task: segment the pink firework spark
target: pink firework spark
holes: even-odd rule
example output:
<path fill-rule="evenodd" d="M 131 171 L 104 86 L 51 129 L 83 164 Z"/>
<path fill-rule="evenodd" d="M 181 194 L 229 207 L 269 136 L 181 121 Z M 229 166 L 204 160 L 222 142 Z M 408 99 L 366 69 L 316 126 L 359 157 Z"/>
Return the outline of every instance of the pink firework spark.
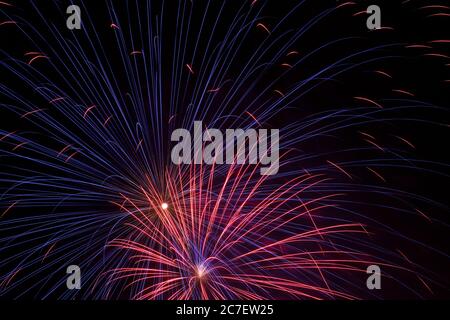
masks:
<path fill-rule="evenodd" d="M 330 272 L 364 272 L 363 266 L 375 259 L 364 253 L 336 249 L 333 238 L 337 235 L 356 234 L 366 234 L 365 227 L 358 223 L 345 223 L 327 224 L 317 222 L 317 218 L 333 209 L 333 205 L 326 205 L 322 203 L 340 195 L 332 194 L 310 199 L 303 199 L 303 193 L 327 180 L 322 174 L 303 174 L 266 192 L 261 192 L 270 184 L 268 176 L 260 176 L 256 165 L 232 165 L 222 173 L 217 166 L 207 167 L 203 166 L 189 166 L 188 170 L 180 168 L 175 172 L 167 170 L 165 174 L 166 192 L 161 192 L 148 178 L 148 184 L 141 187 L 141 196 L 134 199 L 122 195 L 124 202 L 114 203 L 131 217 L 129 225 L 137 233 L 125 238 L 115 238 L 109 245 L 130 253 L 131 265 L 115 268 L 104 274 L 109 284 L 126 279 L 129 287 L 136 287 L 134 299 L 258 299 L 282 297 L 318 299 L 329 297 L 352 299 L 356 297 L 330 287 L 327 278 Z M 310 281 L 311 274 L 320 282 Z"/>

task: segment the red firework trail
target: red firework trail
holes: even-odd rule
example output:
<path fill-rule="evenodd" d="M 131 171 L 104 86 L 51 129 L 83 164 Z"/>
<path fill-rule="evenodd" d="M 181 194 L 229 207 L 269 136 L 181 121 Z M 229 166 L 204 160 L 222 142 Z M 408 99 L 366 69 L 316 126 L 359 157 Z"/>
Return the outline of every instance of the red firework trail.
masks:
<path fill-rule="evenodd" d="M 177 172 L 166 171 L 167 193 L 163 196 L 148 179 L 148 185 L 142 187 L 142 199 L 135 200 L 123 195 L 124 203 L 114 203 L 132 217 L 131 227 L 137 231 L 138 236 L 114 239 L 109 245 L 130 252 L 134 266 L 115 268 L 104 274 L 110 283 L 127 279 L 127 287 L 137 287 L 134 299 L 258 299 L 282 297 L 320 299 L 329 297 L 351 299 L 356 297 L 330 287 L 326 279 L 330 272 L 366 272 L 362 266 L 372 263 L 374 259 L 367 254 L 355 251 L 335 249 L 333 241 L 336 235 L 367 233 L 360 223 L 348 223 L 319 225 L 311 218 L 327 214 L 334 206 L 321 204 L 323 200 L 336 198 L 338 193 L 300 201 L 305 191 L 327 180 L 322 174 L 303 174 L 259 197 L 260 193 L 268 183 L 268 176 L 260 176 L 256 166 L 232 166 L 220 177 L 214 164 L 211 168 L 190 166 L 188 172 L 178 168 Z M 311 282 L 306 274 L 320 280 Z M 214 189 L 213 185 L 220 185 L 219 191 Z M 298 229 L 299 223 L 305 227 Z"/>

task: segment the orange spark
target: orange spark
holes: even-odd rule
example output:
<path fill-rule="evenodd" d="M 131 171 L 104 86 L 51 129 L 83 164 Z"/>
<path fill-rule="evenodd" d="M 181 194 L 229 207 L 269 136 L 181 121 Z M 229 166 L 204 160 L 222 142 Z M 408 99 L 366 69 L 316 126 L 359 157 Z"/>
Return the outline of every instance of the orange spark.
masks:
<path fill-rule="evenodd" d="M 360 131 L 358 131 L 360 134 L 370 138 L 374 140 L 375 140 L 377 139 L 373 136 L 367 133 Z"/>
<path fill-rule="evenodd" d="M 259 23 L 255 26 L 262 29 L 268 33 L 270 35 L 271 33 L 267 27 L 263 24 L 261 23 Z"/>
<path fill-rule="evenodd" d="M 450 7 L 442 5 L 427 5 L 429 6 L 425 6 L 418 8 L 421 9 L 450 9 Z"/>
<path fill-rule="evenodd" d="M 416 208 L 415 210 L 422 216 L 427 219 L 430 223 L 432 222 L 431 218 L 424 213 L 420 210 Z"/>
<path fill-rule="evenodd" d="M 327 162 L 336 168 L 347 176 L 351 179 L 353 179 L 352 176 L 341 167 L 338 165 L 328 160 L 327 161 Z"/>
<path fill-rule="evenodd" d="M 93 105 L 89 107 L 88 107 L 84 113 L 83 118 L 86 119 L 86 117 L 91 110 L 97 107 L 95 106 L 97 105 Z"/>
<path fill-rule="evenodd" d="M 450 14 L 448 13 L 435 13 L 437 14 L 433 14 L 426 16 L 429 17 L 450 17 Z"/>
<path fill-rule="evenodd" d="M 385 71 L 377 70 L 373 72 L 380 74 L 389 78 L 392 78 L 392 76 L 386 72 Z"/>
<path fill-rule="evenodd" d="M 446 55 L 437 53 L 431 53 L 427 54 L 424 54 L 424 56 L 437 57 L 449 59 L 450 57 Z"/>
<path fill-rule="evenodd" d="M 17 22 L 12 20 L 8 20 L 8 21 L 1 22 L 0 25 L 0 26 L 5 25 L 13 24 L 17 24 Z"/>
<path fill-rule="evenodd" d="M 247 113 L 260 127 L 261 125 L 254 115 L 247 111 L 244 112 Z"/>
<path fill-rule="evenodd" d="M 4 211 L 0 217 L 0 218 L 4 218 L 2 217 L 4 216 L 19 202 L 17 201 L 16 201 L 13 203 Z"/>
<path fill-rule="evenodd" d="M 215 88 L 207 90 L 208 93 L 212 93 L 217 92 L 222 88 L 219 87 L 217 88 Z"/>
<path fill-rule="evenodd" d="M 284 67 L 288 68 L 292 68 L 292 65 L 291 65 L 287 63 L 282 63 L 281 66 Z"/>
<path fill-rule="evenodd" d="M 363 11 L 356 12 L 355 14 L 351 15 L 353 16 L 357 16 L 362 15 L 367 13 L 367 11 L 365 10 Z"/>
<path fill-rule="evenodd" d="M 43 55 L 38 55 L 34 57 L 28 62 L 28 65 L 31 65 L 33 61 L 37 60 L 38 59 L 42 59 L 46 58 L 44 59 L 49 59 L 47 56 Z"/>
<path fill-rule="evenodd" d="M 412 93 L 408 91 L 400 89 L 394 89 L 391 91 L 395 92 L 400 93 L 414 97 L 415 95 Z"/>
<path fill-rule="evenodd" d="M 5 279 L 2 283 L 1 286 L 5 286 L 5 287 L 9 285 L 9 284 L 12 280 L 19 272 L 21 270 L 20 268 L 18 269 L 10 276 L 6 278 Z"/>
<path fill-rule="evenodd" d="M 112 119 L 113 115 L 111 115 L 104 121 L 103 126 L 103 127 L 107 127 L 106 126 L 111 119 Z"/>
<path fill-rule="evenodd" d="M 433 47 L 426 45 L 414 44 L 416 45 L 409 45 L 404 47 L 407 48 L 423 48 L 430 49 Z"/>
<path fill-rule="evenodd" d="M 12 150 L 14 151 L 23 146 L 24 145 L 25 145 L 29 142 L 23 142 L 15 146 Z"/>
<path fill-rule="evenodd" d="M 70 156 L 69 155 L 65 161 L 66 163 L 78 153 L 78 151 L 73 152 Z"/>
<path fill-rule="evenodd" d="M 363 101 L 368 102 L 380 108 L 384 108 L 381 105 L 374 101 L 370 99 L 364 97 L 360 97 L 356 96 L 358 97 L 354 97 L 354 99 Z"/>
<path fill-rule="evenodd" d="M 44 261 L 50 252 L 54 247 L 56 244 L 56 242 L 52 244 L 46 252 L 44 256 L 43 257 L 42 262 Z"/>
<path fill-rule="evenodd" d="M 347 2 L 341 4 L 336 7 L 337 8 L 339 8 L 350 5 L 354 5 L 357 3 L 353 2 L 349 2 L 351 1 Z"/>
<path fill-rule="evenodd" d="M 63 148 L 61 149 L 57 156 L 58 157 L 73 145 L 70 144 L 68 145 L 67 145 Z"/>
<path fill-rule="evenodd" d="M 8 133 L 1 138 L 0 137 L 0 141 L 2 141 L 8 137 L 16 133 L 18 131 L 14 131 L 9 133 Z"/>
<path fill-rule="evenodd" d="M 399 136 L 394 136 L 399 139 L 405 143 L 409 146 L 415 149 L 416 147 L 409 141 L 404 138 L 403 138 Z"/>
<path fill-rule="evenodd" d="M 58 97 L 56 98 L 55 98 L 49 101 L 50 104 L 52 104 L 58 101 L 64 100 L 66 98 L 62 97 Z"/>
<path fill-rule="evenodd" d="M 299 52 L 294 50 L 292 52 L 291 50 L 288 54 L 287 52 L 287 56 L 294 55 L 300 54 L 299 53 Z"/>
<path fill-rule="evenodd" d="M 429 42 L 431 43 L 450 43 L 450 40 L 444 39 L 440 39 L 442 40 L 435 40 Z"/>
<path fill-rule="evenodd" d="M 37 109 L 27 112 L 20 117 L 23 118 L 27 117 L 32 114 L 43 111 L 47 110 L 44 108 L 39 108 L 41 109 Z"/>
<path fill-rule="evenodd" d="M 284 97 L 284 94 L 279 90 L 275 90 L 273 91 L 279 94 L 283 97 Z"/>
<path fill-rule="evenodd" d="M 374 142 L 366 139 L 364 139 L 365 141 L 371 144 L 377 148 L 384 152 L 384 149 Z"/>
<path fill-rule="evenodd" d="M 32 55 L 45 55 L 44 53 L 40 52 L 33 51 L 31 52 L 27 52 L 23 55 L 25 56 Z"/>
<path fill-rule="evenodd" d="M 386 182 L 385 178 L 380 174 L 376 171 L 375 170 L 368 167 L 365 167 L 380 179 L 384 182 Z"/>
<path fill-rule="evenodd" d="M 417 276 L 422 283 L 430 292 L 431 293 L 433 294 L 433 291 L 431 289 L 423 279 L 419 276 Z"/>
<path fill-rule="evenodd" d="M 194 72 L 192 66 L 190 64 L 186 64 L 186 66 L 188 69 L 190 73 L 194 75 Z"/>
<path fill-rule="evenodd" d="M 412 264 L 414 263 L 403 253 L 403 252 L 398 249 L 397 250 L 404 259 L 408 262 Z"/>

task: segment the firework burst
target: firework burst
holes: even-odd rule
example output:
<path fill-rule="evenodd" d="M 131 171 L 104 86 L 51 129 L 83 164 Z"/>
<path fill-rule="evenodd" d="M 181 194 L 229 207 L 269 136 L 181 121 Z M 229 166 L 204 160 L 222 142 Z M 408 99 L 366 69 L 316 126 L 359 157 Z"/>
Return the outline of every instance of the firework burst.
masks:
<path fill-rule="evenodd" d="M 216 168 L 199 167 L 191 166 L 190 171 L 184 174 L 180 171 L 166 174 L 167 200 L 170 204 L 165 203 L 158 190 L 151 186 L 142 192 L 147 200 L 148 206 L 142 207 L 126 197 L 122 204 L 116 204 L 135 219 L 130 224 L 140 236 L 114 239 L 110 245 L 132 253 L 130 259 L 135 266 L 114 269 L 105 275 L 110 283 L 126 279 L 129 286 L 139 287 L 133 299 L 261 299 L 285 297 L 296 298 L 355 298 L 344 292 L 333 289 L 337 283 L 329 284 L 327 280 L 332 273 L 335 277 L 341 271 L 364 272 L 362 266 L 380 262 L 366 254 L 343 246 L 344 240 L 351 241 L 352 235 L 366 232 L 363 226 L 357 223 L 343 223 L 318 226 L 314 218 L 333 213 L 333 205 L 324 202 L 340 195 L 333 194 L 311 199 L 303 196 L 308 190 L 324 182 L 326 178 L 319 174 L 301 174 L 284 184 L 270 184 L 268 176 L 259 176 L 255 166 L 232 166 L 223 175 L 217 176 Z M 340 244 L 337 249 L 334 240 Z"/>
<path fill-rule="evenodd" d="M 448 288 L 440 279 L 441 272 L 423 264 L 420 258 L 434 256 L 448 266 L 448 252 L 417 235 L 416 226 L 446 231 L 448 206 L 408 188 L 412 176 L 440 177 L 448 184 L 448 164 L 427 154 L 423 160 L 415 157 L 417 134 L 410 130 L 411 124 L 436 131 L 435 139 L 448 132 L 448 109 L 421 101 L 394 64 L 412 57 L 448 67 L 448 57 L 444 53 L 449 40 L 433 38 L 419 44 L 394 38 L 395 27 L 388 25 L 375 32 L 354 35 L 365 7 L 358 2 L 298 1 L 285 7 L 247 0 L 238 6 L 226 2 L 179 1 L 173 6 L 149 1 L 100 4 L 98 8 L 85 3 L 81 6 L 83 22 L 81 31 L 65 30 L 65 5 L 57 0 L 47 7 L 0 1 L 2 36 L 17 37 L 21 42 L 2 41 L 0 68 L 3 79 L 1 83 L 0 174 L 0 295 L 10 297 L 116 299 L 337 299 L 382 298 L 390 295 L 366 289 L 366 268 L 373 263 L 381 267 L 395 297 L 423 297 Z M 170 160 L 170 135 L 176 128 L 192 129 L 195 120 L 213 128 L 280 128 L 281 166 L 276 176 L 260 176 L 260 165 L 173 165 Z M 65 290 L 67 265 L 78 264 L 82 271 L 83 290 Z M 435 10 L 428 19 L 445 19 L 444 7 L 422 7 L 419 11 Z M 335 19 L 350 19 L 349 27 L 335 28 Z M 393 181 L 398 176 L 407 182 L 399 186 Z M 440 81 L 440 85 L 448 86 L 448 80 Z"/>

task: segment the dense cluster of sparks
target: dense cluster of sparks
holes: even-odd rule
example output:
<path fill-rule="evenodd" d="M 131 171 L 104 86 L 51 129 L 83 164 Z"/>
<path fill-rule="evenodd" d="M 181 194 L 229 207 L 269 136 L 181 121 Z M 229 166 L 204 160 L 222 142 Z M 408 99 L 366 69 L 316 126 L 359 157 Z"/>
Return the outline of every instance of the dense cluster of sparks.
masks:
<path fill-rule="evenodd" d="M 331 205 L 324 205 L 320 202 L 339 195 L 332 194 L 319 198 L 301 201 L 304 192 L 326 179 L 319 174 L 303 174 L 273 189 L 261 192 L 267 183 L 268 176 L 259 176 L 255 166 L 235 166 L 230 167 L 221 181 L 215 174 L 215 167 L 192 166 L 189 172 L 166 173 L 168 205 L 161 197 L 159 191 L 149 183 L 148 190 L 141 190 L 149 206 L 143 207 L 126 197 L 119 207 L 133 217 L 134 222 L 129 225 L 142 235 L 142 240 L 136 241 L 136 234 L 131 238 L 116 238 L 109 245 L 133 252 L 134 267 L 117 268 L 106 274 L 110 282 L 129 277 L 129 283 L 143 282 L 142 290 L 135 293 L 135 299 L 154 299 L 158 298 L 175 299 L 261 299 L 286 295 L 292 298 L 318 298 L 329 297 L 352 298 L 351 295 L 330 288 L 323 273 L 327 270 L 343 270 L 362 271 L 362 266 L 375 261 L 366 254 L 336 248 L 331 241 L 336 233 L 342 237 L 348 233 L 365 233 L 363 226 L 356 223 L 345 223 L 317 226 L 313 217 L 332 211 Z"/>

